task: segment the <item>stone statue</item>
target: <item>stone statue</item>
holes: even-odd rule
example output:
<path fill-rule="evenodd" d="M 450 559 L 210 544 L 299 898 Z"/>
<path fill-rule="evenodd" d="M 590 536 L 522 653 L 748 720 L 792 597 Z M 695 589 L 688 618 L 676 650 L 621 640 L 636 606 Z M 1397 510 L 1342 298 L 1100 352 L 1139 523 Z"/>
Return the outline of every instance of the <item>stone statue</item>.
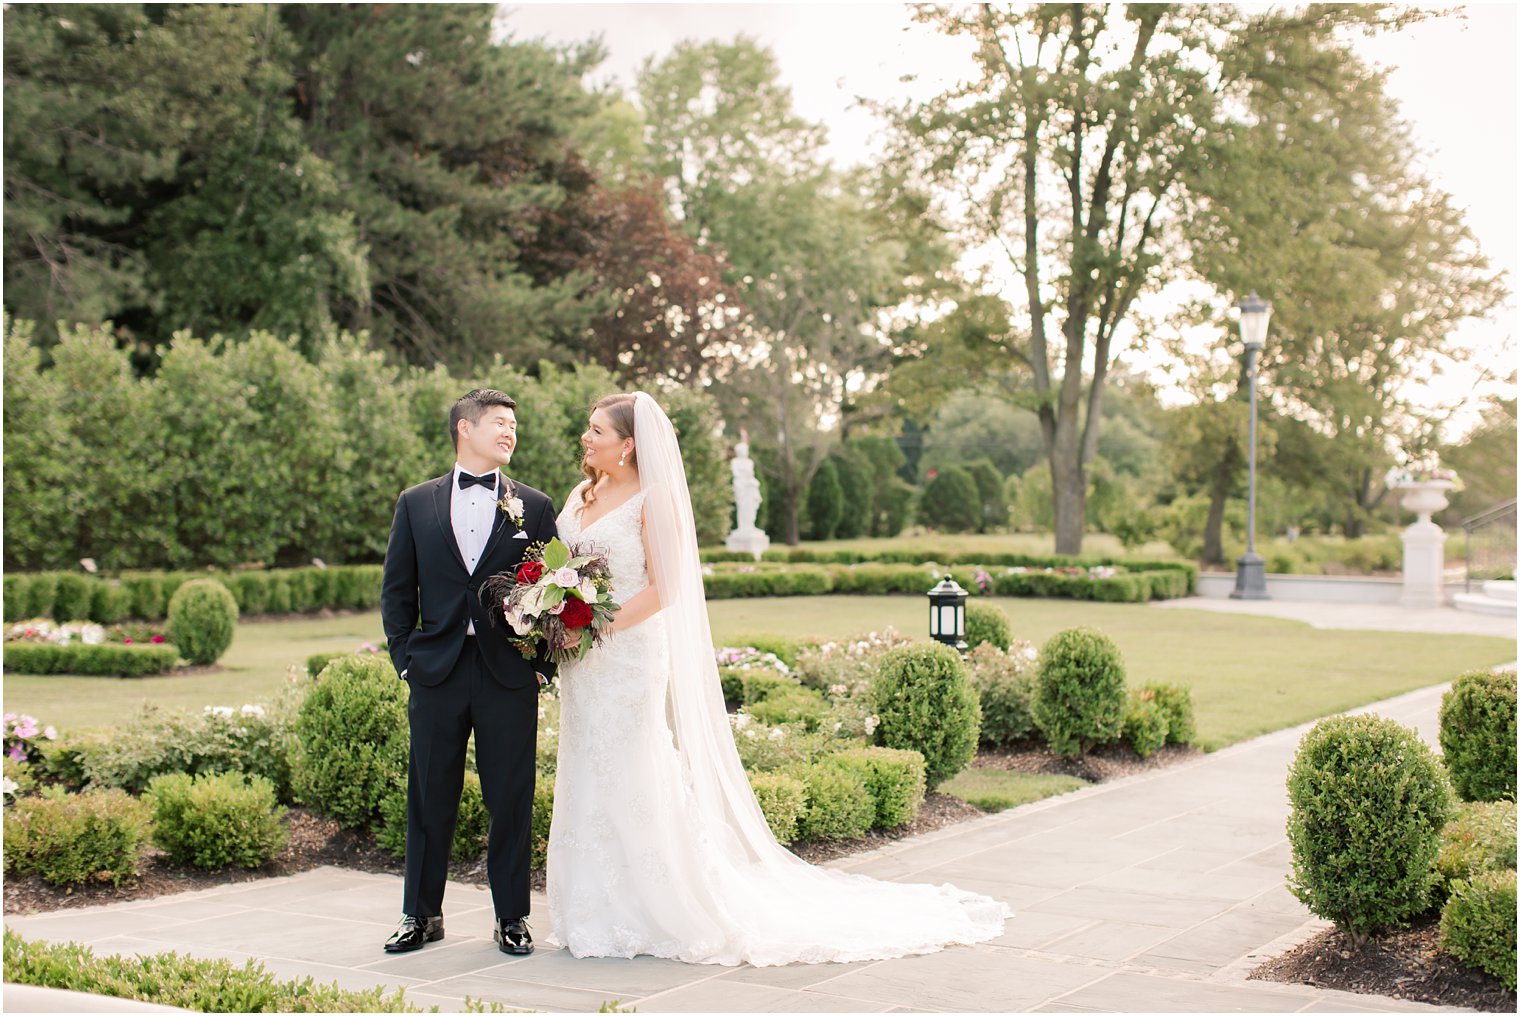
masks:
<path fill-rule="evenodd" d="M 755 475 L 754 463 L 749 457 L 748 433 L 741 427 L 740 438 L 731 461 L 737 526 L 727 537 L 726 546 L 728 550 L 751 552 L 757 561 L 769 544 L 769 537 L 756 526 L 757 512 L 762 499 L 759 482 Z"/>

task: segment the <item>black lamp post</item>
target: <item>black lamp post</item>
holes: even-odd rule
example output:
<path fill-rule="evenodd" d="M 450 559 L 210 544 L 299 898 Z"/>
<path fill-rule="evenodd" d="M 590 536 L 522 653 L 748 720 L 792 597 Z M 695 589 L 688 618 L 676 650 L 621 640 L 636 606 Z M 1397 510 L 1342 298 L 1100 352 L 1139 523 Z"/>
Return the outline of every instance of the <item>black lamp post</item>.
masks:
<path fill-rule="evenodd" d="M 930 638 L 950 646 L 963 653 L 969 648 L 965 640 L 965 606 L 969 594 L 948 575 L 928 592 L 930 615 Z"/>
<path fill-rule="evenodd" d="M 1250 391 L 1249 440 L 1248 541 L 1246 553 L 1238 559 L 1236 583 L 1231 599 L 1269 599 L 1265 582 L 1264 560 L 1255 550 L 1256 453 L 1258 355 L 1264 344 L 1272 306 L 1252 292 L 1238 308 L 1240 312 L 1240 333 L 1244 343 Z"/>

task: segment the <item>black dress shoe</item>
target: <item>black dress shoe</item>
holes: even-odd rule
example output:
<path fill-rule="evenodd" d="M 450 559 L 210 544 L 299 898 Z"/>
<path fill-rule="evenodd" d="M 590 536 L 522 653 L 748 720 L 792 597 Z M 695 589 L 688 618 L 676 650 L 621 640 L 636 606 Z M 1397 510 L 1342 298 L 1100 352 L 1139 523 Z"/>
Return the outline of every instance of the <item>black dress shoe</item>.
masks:
<path fill-rule="evenodd" d="M 534 947 L 525 918 L 516 918 L 512 919 L 498 918 L 493 936 L 499 947 L 500 951 L 507 954 L 524 956 L 533 953 Z"/>
<path fill-rule="evenodd" d="M 442 916 L 424 917 L 405 915 L 396 931 L 384 944 L 384 951 L 388 953 L 399 953 L 413 951 L 421 948 L 426 943 L 440 940 L 445 937 Z"/>

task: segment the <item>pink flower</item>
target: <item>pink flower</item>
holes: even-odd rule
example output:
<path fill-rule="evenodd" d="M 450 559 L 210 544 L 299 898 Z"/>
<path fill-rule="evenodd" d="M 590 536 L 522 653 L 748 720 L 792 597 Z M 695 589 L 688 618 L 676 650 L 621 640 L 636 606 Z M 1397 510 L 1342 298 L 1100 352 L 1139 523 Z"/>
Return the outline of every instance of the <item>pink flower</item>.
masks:
<path fill-rule="evenodd" d="M 26 761 L 27 757 L 20 744 L 16 744 L 10 748 L 8 754 L 11 759 L 18 762 Z"/>
<path fill-rule="evenodd" d="M 154 644 L 162 643 L 166 640 L 163 635 L 153 635 L 150 640 Z"/>
<path fill-rule="evenodd" d="M 565 567 L 556 570 L 553 574 L 552 578 L 554 583 L 559 586 L 568 589 L 576 588 L 579 584 L 579 577 L 573 568 Z"/>
<path fill-rule="evenodd" d="M 133 639 L 130 637 L 125 637 L 122 644 L 133 644 Z"/>
<path fill-rule="evenodd" d="M 51 725 L 43 729 L 43 736 L 50 740 L 56 739 L 57 735 L 56 729 Z"/>

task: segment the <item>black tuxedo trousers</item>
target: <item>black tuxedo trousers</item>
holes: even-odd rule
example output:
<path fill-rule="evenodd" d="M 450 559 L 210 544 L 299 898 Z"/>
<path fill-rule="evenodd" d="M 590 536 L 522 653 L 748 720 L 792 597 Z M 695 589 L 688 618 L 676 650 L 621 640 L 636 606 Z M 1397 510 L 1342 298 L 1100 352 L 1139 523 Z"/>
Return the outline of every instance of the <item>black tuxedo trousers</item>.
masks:
<path fill-rule="evenodd" d="M 540 492 L 517 483 L 514 490 L 524 503 L 523 538 L 517 538 L 518 527 L 498 510 L 485 549 L 474 571 L 467 571 L 453 532 L 450 508 L 454 482 L 452 472 L 406 490 L 398 499 L 384 566 L 381 612 L 392 661 L 409 683 L 408 713 L 411 744 L 408 779 L 408 818 L 403 911 L 414 916 L 441 916 L 445 881 L 466 766 L 466 747 L 473 730 L 483 799 L 491 818 L 486 868 L 497 916 L 512 919 L 528 915 L 532 803 L 534 786 L 538 680 L 535 672 L 551 676 L 554 668 L 541 660 L 529 660 L 508 643 L 500 619 L 493 627 L 478 596 L 480 584 L 491 575 L 516 568 L 529 544 L 556 536 L 553 502 Z"/>

